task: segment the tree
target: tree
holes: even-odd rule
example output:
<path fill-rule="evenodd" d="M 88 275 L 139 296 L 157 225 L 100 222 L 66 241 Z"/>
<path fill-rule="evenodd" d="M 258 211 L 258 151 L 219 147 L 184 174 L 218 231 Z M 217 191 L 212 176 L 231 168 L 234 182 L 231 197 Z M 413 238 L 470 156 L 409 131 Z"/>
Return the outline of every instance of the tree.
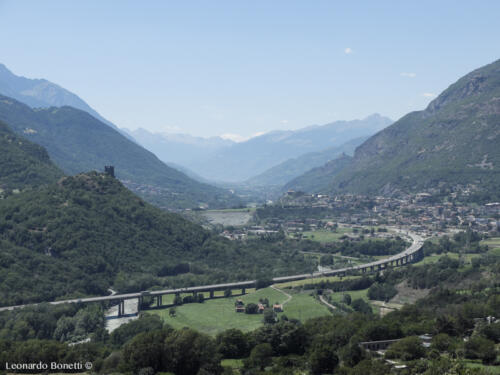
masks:
<path fill-rule="evenodd" d="M 328 254 L 329 255 L 324 255 L 320 257 L 320 265 L 323 266 L 333 265 L 334 263 L 334 259 L 332 255 Z"/>
<path fill-rule="evenodd" d="M 227 297 L 231 297 L 232 293 L 231 289 L 228 289 L 224 290 L 224 297 L 229 298 Z"/>
<path fill-rule="evenodd" d="M 372 314 L 373 312 L 371 306 L 362 299 L 360 298 L 355 300 L 354 300 L 351 305 L 354 310 L 365 314 Z"/>
<path fill-rule="evenodd" d="M 248 314 L 256 314 L 258 311 L 258 305 L 254 303 L 248 303 L 245 307 L 245 313 Z"/>
<path fill-rule="evenodd" d="M 164 370 L 170 371 L 176 374 L 191 375 L 196 375 L 200 368 L 211 369 L 211 373 L 218 374 L 222 372 L 220 365 L 220 358 L 217 354 L 215 341 L 207 335 L 200 333 L 188 328 L 179 330 L 171 331 L 164 341 L 164 346 L 163 359 L 165 364 Z"/>
<path fill-rule="evenodd" d="M 385 355 L 388 359 L 399 358 L 405 361 L 415 360 L 425 356 L 425 349 L 422 344 L 421 340 L 416 336 L 409 336 L 398 341 L 390 345 Z"/>
<path fill-rule="evenodd" d="M 252 350 L 248 359 L 245 367 L 254 368 L 259 368 L 260 370 L 264 370 L 264 368 L 272 363 L 272 359 L 273 351 L 271 345 L 267 343 L 262 343 L 264 344 L 259 344 L 255 346 Z"/>
<path fill-rule="evenodd" d="M 374 360 L 366 359 L 357 364 L 351 372 L 349 372 L 349 375 L 386 375 L 391 373 L 391 367 L 379 360 Z"/>
<path fill-rule="evenodd" d="M 161 330 L 163 327 L 163 322 L 159 316 L 150 314 L 145 314 L 147 315 L 142 315 L 139 319 L 133 320 L 126 324 L 122 325 L 113 331 L 110 335 L 110 342 L 113 347 L 120 347 L 140 333 L 153 331 L 157 330 Z"/>
<path fill-rule="evenodd" d="M 183 304 L 183 300 L 181 296 L 179 294 L 175 294 L 177 295 L 175 296 L 173 301 L 174 305 L 181 305 Z"/>
<path fill-rule="evenodd" d="M 358 363 L 365 357 L 365 352 L 360 346 L 358 342 L 351 342 L 342 348 L 341 353 L 341 358 L 344 364 L 346 364 L 351 367 L 355 366 Z"/>
<path fill-rule="evenodd" d="M 276 323 L 276 318 L 277 320 L 276 313 L 272 310 L 274 309 L 266 308 L 263 315 L 264 315 L 263 319 L 264 323 L 268 324 L 272 324 Z"/>
<path fill-rule="evenodd" d="M 432 338 L 431 347 L 432 349 L 436 349 L 440 352 L 451 351 L 456 347 L 456 340 L 455 340 L 447 334 L 445 333 L 440 333 Z"/>
<path fill-rule="evenodd" d="M 351 305 L 352 300 L 351 295 L 346 293 L 346 294 L 343 295 L 343 303 L 348 304 L 346 305 Z"/>
<path fill-rule="evenodd" d="M 497 355 L 494 342 L 483 337 L 478 335 L 475 335 L 470 338 L 468 342 L 465 343 L 465 357 L 471 359 L 480 359 L 486 364 L 491 363 L 495 360 Z"/>
<path fill-rule="evenodd" d="M 323 343 L 315 346 L 312 350 L 309 357 L 311 372 L 316 375 L 317 374 L 332 373 L 335 368 L 339 363 L 339 359 L 337 355 L 332 346 L 325 343 Z"/>
<path fill-rule="evenodd" d="M 217 347 L 217 351 L 225 358 L 239 358 L 243 357 L 247 354 L 248 350 L 247 342 L 246 338 L 244 334 L 241 330 L 235 329 L 230 329 L 225 331 L 218 334 L 216 338 Z"/>
<path fill-rule="evenodd" d="M 141 333 L 134 337 L 130 342 L 126 344 L 123 350 L 123 359 L 127 366 L 129 368 L 136 374 L 141 368 L 152 367 L 156 372 L 163 369 L 164 345 L 164 341 L 168 334 L 168 331 L 164 330 Z"/>

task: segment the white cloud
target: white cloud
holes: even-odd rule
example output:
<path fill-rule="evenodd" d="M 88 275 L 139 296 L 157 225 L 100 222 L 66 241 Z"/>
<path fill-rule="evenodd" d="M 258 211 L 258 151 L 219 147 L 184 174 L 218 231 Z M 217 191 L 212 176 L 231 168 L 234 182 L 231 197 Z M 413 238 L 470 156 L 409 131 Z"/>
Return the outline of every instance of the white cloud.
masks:
<path fill-rule="evenodd" d="M 289 121 L 285 119 L 286 120 L 281 120 L 280 123 L 283 124 L 287 124 Z"/>
<path fill-rule="evenodd" d="M 428 92 L 426 93 L 422 93 L 422 96 L 428 98 L 432 98 L 436 97 L 436 94 L 432 93 L 428 93 Z"/>
<path fill-rule="evenodd" d="M 266 133 L 267 132 L 261 131 L 263 132 L 257 132 L 253 134 L 250 138 L 252 138 L 260 136 Z"/>
<path fill-rule="evenodd" d="M 344 51 L 345 53 L 346 54 L 350 54 L 354 52 L 352 48 L 348 47 L 347 48 L 346 47 Z"/>
<path fill-rule="evenodd" d="M 266 133 L 267 132 L 263 131 L 261 132 L 257 132 L 248 137 L 245 137 L 238 134 L 231 133 L 227 133 L 220 135 L 220 138 L 233 141 L 234 142 L 239 143 L 244 142 L 252 138 L 260 136 Z"/>
<path fill-rule="evenodd" d="M 403 72 L 399 74 L 401 75 L 399 76 L 411 78 L 415 78 L 416 77 L 416 73 L 410 72 Z"/>
<path fill-rule="evenodd" d="M 220 134 L 220 138 L 233 141 L 234 142 L 242 142 L 248 139 L 240 135 L 231 133 L 226 133 L 221 135 Z"/>

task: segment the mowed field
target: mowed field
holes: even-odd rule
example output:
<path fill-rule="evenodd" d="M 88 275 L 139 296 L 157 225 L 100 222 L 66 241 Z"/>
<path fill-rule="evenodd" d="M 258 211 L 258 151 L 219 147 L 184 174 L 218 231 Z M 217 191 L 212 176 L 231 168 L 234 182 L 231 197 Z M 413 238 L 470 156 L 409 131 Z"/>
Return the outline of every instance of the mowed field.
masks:
<path fill-rule="evenodd" d="M 483 245 L 488 245 L 490 249 L 488 253 L 500 256 L 500 237 L 493 237 L 495 238 L 491 238 L 481 241 L 480 244 Z"/>
<path fill-rule="evenodd" d="M 252 314 L 236 313 L 234 306 L 236 299 L 242 299 L 246 305 L 251 302 L 256 303 L 262 298 L 267 298 L 271 304 L 284 302 L 287 298 L 284 294 L 271 288 L 265 288 L 245 295 L 219 299 L 207 300 L 203 303 L 191 303 L 176 307 L 176 317 L 169 317 L 169 309 L 150 310 L 148 313 L 159 315 L 168 324 L 175 328 L 190 327 L 202 332 L 213 335 L 228 329 L 233 328 L 239 329 L 243 331 L 250 331 L 262 326 L 263 314 Z M 286 291 L 293 297 L 284 307 L 284 313 L 278 313 L 278 317 L 284 314 L 289 318 L 294 318 L 303 321 L 312 318 L 331 314 L 329 310 L 323 305 L 307 293 L 297 293 Z"/>
<path fill-rule="evenodd" d="M 308 239 L 322 243 L 326 243 L 338 241 L 344 234 L 348 233 L 352 233 L 352 228 L 338 228 L 336 232 L 333 232 L 328 230 L 306 231 L 302 232 L 302 238 Z"/>
<path fill-rule="evenodd" d="M 443 256 L 447 256 L 453 259 L 459 259 L 459 254 L 455 253 L 447 252 L 448 253 L 436 254 L 424 257 L 425 258 L 415 263 L 413 264 L 417 266 L 418 266 L 430 264 L 435 263 Z M 464 259 L 465 263 L 471 263 L 471 259 L 475 257 L 479 257 L 480 255 L 481 254 L 468 253 L 464 253 Z"/>

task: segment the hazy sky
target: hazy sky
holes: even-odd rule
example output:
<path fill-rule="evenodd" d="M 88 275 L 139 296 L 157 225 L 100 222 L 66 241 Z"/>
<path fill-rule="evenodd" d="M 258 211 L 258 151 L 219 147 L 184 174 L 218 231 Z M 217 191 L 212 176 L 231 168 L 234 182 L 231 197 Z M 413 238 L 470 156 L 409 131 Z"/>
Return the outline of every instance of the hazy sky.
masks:
<path fill-rule="evenodd" d="M 202 136 L 235 134 L 247 137 L 255 133 L 275 129 L 292 129 L 344 119 L 361 118 L 375 112 L 397 119 L 409 111 L 423 109 L 433 97 L 467 72 L 500 58 L 500 1 L 292 1 L 260 0 L 244 1 L 99 1 L 0 0 L 0 61 L 15 73 L 31 78 L 45 78 L 76 93 L 105 117 L 121 127 L 185 133 Z"/>

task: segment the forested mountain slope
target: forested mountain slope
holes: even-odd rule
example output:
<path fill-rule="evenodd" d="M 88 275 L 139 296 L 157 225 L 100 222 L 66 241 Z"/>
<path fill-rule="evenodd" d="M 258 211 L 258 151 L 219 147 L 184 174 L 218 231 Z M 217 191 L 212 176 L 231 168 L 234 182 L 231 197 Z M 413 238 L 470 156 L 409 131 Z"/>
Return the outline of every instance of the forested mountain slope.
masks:
<path fill-rule="evenodd" d="M 43 108 L 68 106 L 85 111 L 102 122 L 121 132 L 124 135 L 132 139 L 131 136 L 103 117 L 82 99 L 70 91 L 60 86 L 45 79 L 32 79 L 16 75 L 9 70 L 6 66 L 0 63 L 0 94 L 13 98 L 33 108 Z"/>
<path fill-rule="evenodd" d="M 106 294 L 110 285 L 122 292 L 134 290 L 139 291 L 154 285 L 171 286 L 176 281 L 164 278 L 186 273 L 180 283 L 184 286 L 258 277 L 259 271 L 269 276 L 303 272 L 311 266 L 304 257 L 290 246 L 262 242 L 237 244 L 207 231 L 175 214 L 166 212 L 146 203 L 127 189 L 116 179 L 104 174 L 92 172 L 64 178 L 43 189 L 32 190 L 13 195 L 0 201 L 0 305 L 7 305 L 52 300 L 59 297 Z"/>
<path fill-rule="evenodd" d="M 352 162 L 352 157 L 343 153 L 342 155 L 335 159 L 328 162 L 322 166 L 314 168 L 288 182 L 282 189 L 282 193 L 290 190 L 307 192 L 308 193 L 316 193 L 321 192 L 322 189 L 330 184 L 336 175 Z"/>
<path fill-rule="evenodd" d="M 0 121 L 0 196 L 8 191 L 17 190 L 22 190 L 26 188 L 38 186 L 54 182 L 64 173 L 56 167 L 51 161 L 48 154 L 44 148 L 29 141 L 17 135 L 4 123 Z"/>
<path fill-rule="evenodd" d="M 151 153 L 93 117 L 86 112 L 69 107 L 32 109 L 16 100 L 0 95 L 0 120 L 5 121 L 17 133 L 46 148 L 53 161 L 69 175 L 92 170 L 102 170 L 105 165 L 114 165 L 117 177 L 125 182 L 129 188 L 149 201 L 161 207 L 170 208 L 196 207 L 200 205 L 215 207 L 225 207 L 238 204 L 240 200 L 228 191 L 195 181 L 184 174 L 166 165 Z"/>
<path fill-rule="evenodd" d="M 350 140 L 339 147 L 330 147 L 322 151 L 309 153 L 302 155 L 296 158 L 290 159 L 276 166 L 269 169 L 263 173 L 246 181 L 246 183 L 252 186 L 283 186 L 314 168 L 320 167 L 328 162 L 336 159 L 344 153 L 351 156 L 353 155 L 355 148 L 365 141 L 368 137 L 360 137 Z"/>
<path fill-rule="evenodd" d="M 332 183 L 323 186 L 320 190 L 327 192 L 344 192 L 386 194 L 395 194 L 402 192 L 435 191 L 445 189 L 453 189 L 459 186 L 467 187 L 476 192 L 482 200 L 496 200 L 500 199 L 500 118 L 500 59 L 493 63 L 471 72 L 452 85 L 440 95 L 423 111 L 410 113 L 370 138 L 357 148 L 352 162 L 335 176 Z"/>

